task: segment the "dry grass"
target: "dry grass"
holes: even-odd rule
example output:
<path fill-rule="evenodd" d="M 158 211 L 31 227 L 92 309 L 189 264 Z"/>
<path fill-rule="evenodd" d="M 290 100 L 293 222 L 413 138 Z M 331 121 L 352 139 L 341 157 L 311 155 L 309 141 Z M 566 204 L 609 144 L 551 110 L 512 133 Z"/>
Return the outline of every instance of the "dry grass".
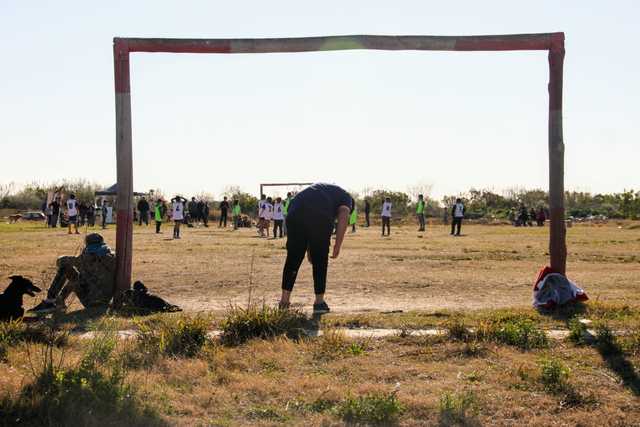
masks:
<path fill-rule="evenodd" d="M 640 358 L 638 333 L 616 338 L 610 331 L 640 325 L 640 306 L 633 300 L 640 286 L 640 263 L 630 257 L 640 252 L 640 230 L 611 226 L 597 227 L 577 226 L 569 229 L 570 274 L 593 298 L 588 304 L 544 315 L 530 311 L 531 283 L 536 272 L 545 262 L 547 230 L 473 226 L 462 229 L 468 236 L 451 239 L 442 227 L 420 235 L 407 226 L 383 240 L 372 228 L 348 236 L 343 255 L 330 269 L 328 301 L 338 313 L 324 317 L 324 325 L 392 326 L 406 328 L 451 325 L 452 336 L 418 337 L 407 334 L 382 339 L 350 340 L 334 330 L 317 339 L 254 339 L 233 347 L 210 342 L 196 352 L 159 351 L 150 364 L 130 364 L 120 390 L 130 390 L 134 398 L 123 411 L 110 413 L 109 424 L 123 426 L 126 422 L 177 425 L 342 425 L 349 422 L 413 425 L 462 424 L 471 425 L 603 425 L 632 425 L 640 422 L 638 362 Z M 284 241 L 260 240 L 250 230 L 186 229 L 182 241 L 165 240 L 146 228 L 136 228 L 134 276 L 168 300 L 184 307 L 192 317 L 196 311 L 207 311 L 214 325 L 222 325 L 229 302 L 246 306 L 249 293 L 250 257 L 255 253 L 252 300 L 276 301 L 284 252 Z M 4 224 L 0 226 L 1 274 L 22 273 L 38 279 L 51 274 L 57 256 L 74 252 L 81 246 L 78 237 L 21 224 L 22 230 Z M 475 330 L 482 324 L 564 327 L 575 316 L 596 319 L 598 327 L 594 343 L 552 342 L 542 348 L 521 349 L 498 339 L 471 340 L 460 326 Z M 15 399 L 33 379 L 33 365 L 37 365 L 42 343 L 26 342 L 11 332 L 0 368 L 0 398 Z M 66 317 L 63 328 L 139 328 L 141 318 L 104 318 L 97 314 Z M 53 352 L 65 355 L 61 368 L 72 374 L 94 344 L 71 337 Z M 295 294 L 296 302 L 311 303 L 310 268 L 305 264 Z M 126 354 L 136 349 L 136 342 L 122 342 L 113 350 L 112 361 L 126 361 Z M 153 316 L 146 324 L 179 322 L 180 315 Z M 106 240 L 113 244 L 113 230 L 106 231 Z M 126 419 L 125 414 L 136 414 L 137 419 Z"/>

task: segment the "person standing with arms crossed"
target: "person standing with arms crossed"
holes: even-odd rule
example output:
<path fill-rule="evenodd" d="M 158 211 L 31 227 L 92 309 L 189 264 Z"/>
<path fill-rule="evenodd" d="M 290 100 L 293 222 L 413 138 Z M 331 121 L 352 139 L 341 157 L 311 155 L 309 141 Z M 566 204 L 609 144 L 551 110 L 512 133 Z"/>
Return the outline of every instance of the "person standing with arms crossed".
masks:
<path fill-rule="evenodd" d="M 418 197 L 418 199 L 416 207 L 416 215 L 418 219 L 419 223 L 419 230 L 417 231 L 425 231 L 425 204 L 424 197 L 421 193 Z"/>
<path fill-rule="evenodd" d="M 460 236 L 461 230 L 462 221 L 464 217 L 465 207 L 460 198 L 457 198 L 455 203 L 452 208 L 452 216 L 451 235 Z M 454 229 L 457 230 L 454 235 Z"/>
<path fill-rule="evenodd" d="M 388 196 L 383 202 L 381 215 L 382 219 L 382 236 L 385 236 L 385 225 L 387 230 L 387 236 L 390 236 L 390 229 L 391 211 L 392 205 L 391 200 Z"/>
<path fill-rule="evenodd" d="M 287 219 L 288 236 L 286 245 L 287 249 L 287 255 L 283 270 L 282 285 L 282 294 L 279 305 L 280 309 L 287 309 L 290 304 L 290 298 L 300 266 L 306 254 L 312 265 L 315 299 L 313 306 L 314 314 L 328 313 L 330 310 L 324 298 L 327 274 L 330 243 L 335 219 L 338 223 L 335 241 L 331 258 L 338 258 L 347 228 L 349 216 L 352 206 L 352 198 L 345 190 L 338 186 L 330 184 L 316 183 L 297 194 L 290 204 Z"/>

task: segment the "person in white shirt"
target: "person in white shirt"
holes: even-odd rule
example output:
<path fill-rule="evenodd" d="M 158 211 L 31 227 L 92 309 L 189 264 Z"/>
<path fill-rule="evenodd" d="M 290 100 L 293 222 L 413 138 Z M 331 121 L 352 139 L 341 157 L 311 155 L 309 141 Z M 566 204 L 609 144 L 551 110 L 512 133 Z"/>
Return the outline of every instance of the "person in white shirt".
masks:
<path fill-rule="evenodd" d="M 391 213 L 392 205 L 391 200 L 388 196 L 383 202 L 381 215 L 382 219 L 382 236 L 385 236 L 385 225 L 387 230 L 387 235 L 390 235 L 390 227 Z"/>
<path fill-rule="evenodd" d="M 284 216 L 284 205 L 282 201 L 281 197 L 278 197 L 275 202 L 273 206 L 273 218 L 274 222 L 273 233 L 274 239 L 277 238 L 277 232 L 279 228 L 279 237 L 282 238 L 283 236 L 283 225 L 285 217 Z"/>
<path fill-rule="evenodd" d="M 172 219 L 174 222 L 173 239 L 180 239 L 180 226 L 184 219 L 184 212 L 187 200 L 181 196 L 177 196 L 171 200 L 172 204 L 171 206 L 172 212 Z"/>
<path fill-rule="evenodd" d="M 68 234 L 72 234 L 72 224 L 75 229 L 75 234 L 80 234 L 78 230 L 77 222 L 78 218 L 77 219 L 78 213 L 78 204 L 74 194 L 70 194 L 69 198 L 66 202 L 67 215 L 68 221 Z"/>
<path fill-rule="evenodd" d="M 258 220 L 257 224 L 258 234 L 262 237 L 264 237 L 265 220 L 264 219 L 266 205 L 267 201 L 266 202 L 266 197 L 263 193 L 258 203 Z"/>
<path fill-rule="evenodd" d="M 465 207 L 460 198 L 457 198 L 455 203 L 452 208 L 451 214 L 452 216 L 451 235 L 460 236 L 461 230 L 461 226 L 465 211 Z"/>
<path fill-rule="evenodd" d="M 273 218 L 274 214 L 273 210 L 273 206 L 271 197 L 268 197 L 265 203 L 264 202 L 263 218 L 263 222 L 264 220 L 263 226 L 266 230 L 266 237 L 270 237 L 270 223 Z"/>

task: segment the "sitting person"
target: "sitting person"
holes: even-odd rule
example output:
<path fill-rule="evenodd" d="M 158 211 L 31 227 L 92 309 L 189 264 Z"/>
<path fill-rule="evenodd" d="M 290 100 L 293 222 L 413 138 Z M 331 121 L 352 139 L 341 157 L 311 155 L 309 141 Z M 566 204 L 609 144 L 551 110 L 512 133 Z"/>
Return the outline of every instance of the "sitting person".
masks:
<path fill-rule="evenodd" d="M 57 272 L 48 290 L 46 299 L 29 311 L 38 314 L 45 314 L 66 308 L 65 302 L 70 293 L 75 293 L 79 300 L 85 308 L 92 307 L 107 307 L 113 297 L 115 281 L 116 265 L 116 257 L 110 248 L 106 245 L 102 236 L 96 233 L 87 234 L 85 241 L 86 245 L 82 252 L 79 256 L 63 256 L 57 259 Z"/>

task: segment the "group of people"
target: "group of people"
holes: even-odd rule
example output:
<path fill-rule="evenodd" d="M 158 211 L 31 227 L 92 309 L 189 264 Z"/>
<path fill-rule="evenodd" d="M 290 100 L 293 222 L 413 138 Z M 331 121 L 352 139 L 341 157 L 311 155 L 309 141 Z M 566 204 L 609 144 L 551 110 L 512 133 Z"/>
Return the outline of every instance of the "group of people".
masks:
<path fill-rule="evenodd" d="M 529 209 L 522 203 L 518 209 L 519 210 L 512 209 L 509 214 L 509 218 L 512 224 L 517 227 L 524 227 L 528 226 L 532 227 L 535 220 L 537 226 L 543 227 L 548 216 L 544 208 L 541 206 L 537 211 L 532 207 Z"/>
<path fill-rule="evenodd" d="M 287 229 L 285 221 L 288 215 L 289 207 L 293 197 L 293 193 L 289 192 L 284 200 L 280 197 L 272 198 L 262 194 L 258 204 L 258 213 L 257 232 L 262 237 L 269 237 L 271 232 L 269 232 L 271 223 L 273 220 L 273 239 L 282 238 L 287 235 Z"/>
<path fill-rule="evenodd" d="M 91 227 L 95 226 L 97 216 L 100 215 L 102 219 L 102 229 L 106 228 L 106 224 L 108 204 L 107 200 L 102 201 L 101 206 L 96 207 L 95 203 L 80 202 L 72 192 L 64 202 L 61 201 L 61 196 L 56 196 L 50 203 L 44 202 L 42 210 L 46 217 L 46 225 L 50 228 L 55 228 L 59 225 L 68 227 L 68 233 L 72 235 L 75 229 L 75 234 L 79 234 L 78 227 L 87 225 Z"/>

